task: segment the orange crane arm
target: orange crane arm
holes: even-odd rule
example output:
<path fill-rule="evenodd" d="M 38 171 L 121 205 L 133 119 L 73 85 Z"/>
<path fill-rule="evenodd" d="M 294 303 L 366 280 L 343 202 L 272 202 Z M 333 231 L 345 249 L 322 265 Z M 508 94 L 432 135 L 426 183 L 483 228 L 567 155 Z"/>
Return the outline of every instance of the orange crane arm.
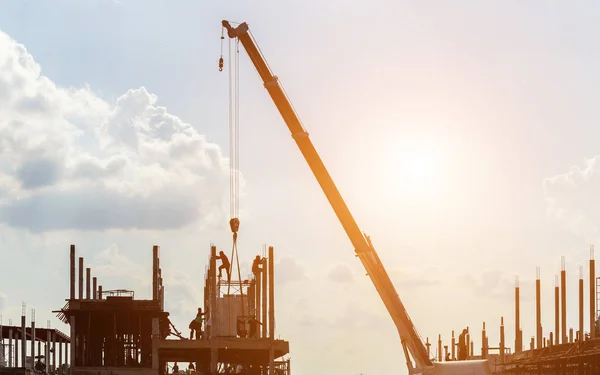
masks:
<path fill-rule="evenodd" d="M 360 259 L 396 326 L 404 349 L 408 368 L 411 373 L 419 373 L 432 365 L 422 341 L 395 289 L 369 238 L 362 233 L 311 141 L 292 105 L 278 81 L 277 77 L 273 75 L 257 45 L 249 33 L 248 25 L 243 23 L 233 28 L 228 21 L 223 21 L 222 25 L 226 29 L 230 38 L 238 38 L 252 61 L 273 101 L 288 127 L 296 143 L 330 203 Z M 414 367 L 410 355 L 415 361 Z"/>

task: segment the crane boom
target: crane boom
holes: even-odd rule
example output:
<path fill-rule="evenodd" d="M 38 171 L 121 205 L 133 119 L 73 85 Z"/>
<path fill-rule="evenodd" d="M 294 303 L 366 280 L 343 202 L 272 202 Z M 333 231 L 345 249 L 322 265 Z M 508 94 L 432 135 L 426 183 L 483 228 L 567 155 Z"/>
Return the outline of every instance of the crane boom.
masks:
<path fill-rule="evenodd" d="M 230 38 L 238 38 L 252 61 L 273 101 L 291 132 L 292 136 L 321 187 L 345 231 L 385 306 L 394 321 L 402 343 L 410 374 L 422 373 L 433 366 L 426 349 L 400 298 L 368 236 L 363 234 L 317 152 L 285 92 L 279 82 L 277 77 L 273 75 L 258 46 L 250 35 L 248 25 L 244 22 L 233 28 L 228 21 L 223 21 L 222 25 L 226 28 Z M 414 367 L 410 355 L 415 362 Z"/>

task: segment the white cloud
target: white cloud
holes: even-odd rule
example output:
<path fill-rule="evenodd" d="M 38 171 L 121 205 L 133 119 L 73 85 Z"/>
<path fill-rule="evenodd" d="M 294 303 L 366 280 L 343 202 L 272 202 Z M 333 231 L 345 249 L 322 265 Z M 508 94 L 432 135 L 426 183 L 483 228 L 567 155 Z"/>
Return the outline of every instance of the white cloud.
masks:
<path fill-rule="evenodd" d="M 190 125 L 168 113 L 166 109 L 157 105 L 157 97 L 143 88 L 128 91 L 111 104 L 98 97 L 89 89 L 60 88 L 41 74 L 41 69 L 24 47 L 0 31 L 0 144 L 0 220 L 14 227 L 25 228 L 35 232 L 71 229 L 101 230 L 112 228 L 167 229 L 180 228 L 202 219 L 203 224 L 226 220 L 227 204 L 228 167 L 219 147 L 209 142 Z"/>
<path fill-rule="evenodd" d="M 280 259 L 276 264 L 275 268 L 276 270 L 276 274 L 275 279 L 278 284 L 283 285 L 287 283 L 304 279 L 307 277 L 303 266 L 298 263 L 295 259 L 289 256 L 285 256 Z"/>
<path fill-rule="evenodd" d="M 98 253 L 94 258 L 94 264 L 92 270 L 95 276 L 99 277 L 99 282 L 103 279 L 108 280 L 118 278 L 133 280 L 137 286 L 140 285 L 147 285 L 151 279 L 151 271 L 146 269 L 137 262 L 130 259 L 119 251 L 119 249 L 115 244 Z"/>
<path fill-rule="evenodd" d="M 331 268 L 327 276 L 329 280 L 336 282 L 345 284 L 346 283 L 351 283 L 354 281 L 352 272 L 349 266 L 344 263 L 340 263 L 342 264 L 338 264 Z"/>
<path fill-rule="evenodd" d="M 598 170 L 600 161 L 600 155 L 585 160 L 583 166 L 573 166 L 569 171 L 544 180 L 543 185 L 548 214 L 561 221 L 574 233 L 585 237 L 589 240 L 595 240 L 599 237 L 600 217 L 600 205 L 596 199 L 600 188 L 600 174 Z"/>

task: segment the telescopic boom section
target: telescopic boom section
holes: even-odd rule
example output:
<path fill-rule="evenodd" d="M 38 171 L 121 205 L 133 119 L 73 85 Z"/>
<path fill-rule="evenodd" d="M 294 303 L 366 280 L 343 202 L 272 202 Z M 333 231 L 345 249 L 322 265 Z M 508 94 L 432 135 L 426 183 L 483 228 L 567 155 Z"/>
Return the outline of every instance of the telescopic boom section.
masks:
<path fill-rule="evenodd" d="M 294 139 L 331 205 L 354 247 L 357 255 L 360 259 L 392 318 L 397 328 L 403 346 L 414 359 L 416 368 L 413 368 L 411 359 L 407 357 L 407 364 L 411 372 L 418 372 L 432 365 L 422 341 L 394 287 L 369 238 L 364 235 L 357 224 L 321 159 L 309 138 L 290 102 L 278 81 L 277 77 L 273 75 L 258 47 L 249 33 L 248 25 L 243 23 L 233 28 L 228 21 L 222 21 L 223 26 L 227 29 L 229 37 L 239 39 L 259 74 L 267 90 L 289 129 Z"/>

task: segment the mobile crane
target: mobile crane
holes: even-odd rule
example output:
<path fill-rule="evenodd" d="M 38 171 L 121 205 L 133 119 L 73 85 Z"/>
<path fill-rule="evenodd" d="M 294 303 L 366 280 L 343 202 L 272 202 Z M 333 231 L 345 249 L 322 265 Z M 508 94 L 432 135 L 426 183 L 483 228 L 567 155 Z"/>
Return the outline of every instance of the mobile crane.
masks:
<path fill-rule="evenodd" d="M 237 38 L 241 43 L 252 61 L 273 101 L 291 132 L 292 136 L 321 187 L 336 214 L 355 250 L 356 255 L 361 261 L 393 321 L 398 331 L 406 360 L 409 374 L 414 375 L 420 374 L 424 375 L 461 374 L 484 375 L 489 373 L 489 367 L 486 361 L 462 361 L 454 363 L 450 366 L 442 367 L 433 363 L 429 356 L 421 338 L 409 316 L 369 237 L 361 231 L 310 139 L 291 103 L 275 75 L 271 71 L 258 46 L 249 31 L 248 24 L 244 22 L 234 28 L 229 21 L 223 20 L 222 25 L 227 31 L 229 38 Z"/>

